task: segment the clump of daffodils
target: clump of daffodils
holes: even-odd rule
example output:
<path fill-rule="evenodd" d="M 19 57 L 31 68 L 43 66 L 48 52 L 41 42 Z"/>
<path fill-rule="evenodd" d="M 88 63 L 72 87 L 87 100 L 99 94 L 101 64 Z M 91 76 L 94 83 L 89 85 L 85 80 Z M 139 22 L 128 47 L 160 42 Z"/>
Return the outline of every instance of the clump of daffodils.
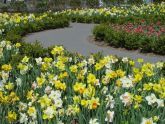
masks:
<path fill-rule="evenodd" d="M 61 46 L 55 46 L 50 52 L 53 57 L 48 56 L 35 58 L 24 55 L 17 65 L 13 65 L 10 61 L 12 56 L 19 54 L 19 50 L 22 46 L 21 43 L 11 44 L 13 43 L 9 41 L 4 40 L 0 42 L 0 124 L 6 124 L 10 123 L 15 124 L 19 123 L 24 124 L 38 124 L 42 123 L 59 124 L 70 124 L 74 122 L 82 124 L 126 123 L 133 123 L 138 122 L 142 124 L 160 124 L 164 122 L 164 117 L 165 81 L 163 69 L 164 69 L 164 62 L 159 62 L 154 64 L 146 63 L 141 59 L 134 61 L 127 57 L 119 58 L 115 56 L 107 56 L 101 57 L 94 55 L 85 58 L 79 55 L 74 55 L 69 53 Z M 52 13 L 47 12 L 39 15 L 31 14 L 27 14 L 23 15 L 18 13 L 12 14 L 0 13 L 0 25 L 3 29 L 0 29 L 0 36 L 12 28 L 33 23 L 42 23 L 44 18 L 51 16 L 52 20 L 55 15 L 78 16 L 90 16 L 121 17 L 119 16 L 125 17 L 133 15 L 140 15 L 149 14 L 162 15 L 164 12 L 164 3 L 156 5 L 134 6 L 130 8 L 120 8 L 116 7 L 108 8 L 73 10 L 66 10 L 62 12 Z M 135 66 L 136 63 L 140 63 L 138 67 Z"/>
<path fill-rule="evenodd" d="M 21 123 L 40 123 L 40 121 L 45 122 L 63 122 L 70 123 L 74 121 L 79 121 L 83 123 L 97 124 L 102 123 L 110 123 L 124 121 L 119 119 L 122 115 L 123 120 L 127 115 L 128 119 L 131 115 L 130 111 L 136 112 L 141 115 L 138 119 L 142 124 L 149 123 L 154 124 L 162 120 L 163 114 L 158 112 L 164 109 L 164 86 L 165 78 L 161 75 L 162 63 L 160 62 L 155 64 L 146 63 L 142 63 L 140 67 L 136 67 L 131 64 L 133 60 L 130 60 L 126 58 L 121 59 L 121 64 L 118 58 L 111 56 L 103 57 L 98 60 L 93 56 L 86 58 L 71 56 L 65 52 L 64 48 L 60 46 L 53 48 L 54 58 L 47 57 L 43 58 L 39 57 L 34 59 L 27 56 L 24 56 L 20 63 L 15 67 L 10 64 L 2 64 L 0 72 L 0 104 L 4 106 L 11 105 L 13 107 L 9 107 L 4 121 L 12 123 L 18 122 Z M 149 118 L 145 118 L 147 111 L 158 111 L 157 115 L 153 114 Z M 70 121 L 68 122 L 63 118 L 66 118 Z M 127 65 L 127 68 L 121 68 L 126 65 Z M 116 114 L 119 112 L 123 114 L 120 115 Z M 84 118 L 79 119 L 79 115 Z M 152 107 L 152 110 L 147 108 Z M 118 65 L 123 64 L 122 67 Z M 139 58 L 138 63 L 141 61 Z"/>

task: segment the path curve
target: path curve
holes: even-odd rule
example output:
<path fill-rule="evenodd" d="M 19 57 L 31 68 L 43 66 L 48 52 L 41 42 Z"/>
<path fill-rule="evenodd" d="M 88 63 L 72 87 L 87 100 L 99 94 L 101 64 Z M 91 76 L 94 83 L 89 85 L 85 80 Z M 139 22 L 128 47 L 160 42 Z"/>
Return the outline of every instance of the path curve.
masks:
<path fill-rule="evenodd" d="M 152 54 L 146 54 L 140 53 L 137 51 L 130 51 L 122 49 L 118 49 L 107 46 L 100 46 L 94 43 L 90 42 L 89 41 L 89 37 L 92 36 L 92 29 L 94 28 L 95 24 L 88 24 L 76 23 L 72 23 L 71 22 L 70 27 L 66 28 L 49 30 L 33 33 L 26 35 L 23 39 L 23 41 L 27 42 L 31 42 L 40 41 L 43 46 L 46 47 L 53 45 L 62 45 L 68 50 L 72 52 L 76 52 L 81 53 L 81 54 L 87 56 L 91 54 L 89 53 L 96 53 L 102 51 L 104 55 L 110 55 L 108 54 L 116 55 L 120 57 L 127 57 L 131 58 L 135 60 L 138 58 L 142 58 L 147 62 L 151 62 L 153 63 L 159 61 L 165 61 L 165 56 L 156 55 Z"/>

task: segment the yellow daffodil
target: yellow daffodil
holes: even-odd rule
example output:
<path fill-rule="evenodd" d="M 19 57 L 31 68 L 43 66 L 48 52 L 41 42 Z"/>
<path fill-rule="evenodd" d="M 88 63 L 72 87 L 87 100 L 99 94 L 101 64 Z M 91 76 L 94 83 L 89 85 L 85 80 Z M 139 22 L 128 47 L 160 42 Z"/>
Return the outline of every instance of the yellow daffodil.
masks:
<path fill-rule="evenodd" d="M 12 70 L 12 66 L 9 64 L 10 65 L 5 64 L 3 65 L 2 65 L 1 69 L 8 72 Z"/>
<path fill-rule="evenodd" d="M 10 123 L 16 121 L 17 119 L 17 114 L 15 112 L 11 111 L 9 111 L 7 117 L 7 118 Z"/>
<path fill-rule="evenodd" d="M 95 98 L 93 96 L 91 100 L 88 100 L 89 108 L 90 109 L 98 109 L 96 108 L 100 105 L 99 101 L 99 98 Z"/>

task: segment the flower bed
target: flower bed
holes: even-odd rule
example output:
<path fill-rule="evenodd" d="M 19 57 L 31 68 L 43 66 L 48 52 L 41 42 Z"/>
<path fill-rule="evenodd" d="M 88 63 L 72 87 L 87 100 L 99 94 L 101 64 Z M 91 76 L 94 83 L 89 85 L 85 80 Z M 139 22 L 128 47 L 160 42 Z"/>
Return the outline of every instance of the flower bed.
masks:
<path fill-rule="evenodd" d="M 145 22 L 140 23 L 142 24 L 137 24 L 129 23 L 121 25 L 115 24 L 107 25 L 105 24 L 96 26 L 93 31 L 93 33 L 95 37 L 96 40 L 103 40 L 108 43 L 112 46 L 118 47 L 122 47 L 130 50 L 134 50 L 138 49 L 142 52 L 153 52 L 159 54 L 165 55 L 165 36 L 164 38 L 165 33 L 165 29 L 164 25 L 161 25 L 160 22 L 157 22 L 157 24 L 148 24 Z"/>
<path fill-rule="evenodd" d="M 73 19 L 72 14 L 74 12 L 80 14 L 81 11 L 74 10 L 76 11 L 65 11 L 57 13 L 29 14 L 0 14 L 0 36 L 2 41 L 0 43 L 0 124 L 6 124 L 11 123 L 15 124 L 19 123 L 38 124 L 56 124 L 54 123 L 61 124 L 63 123 L 68 124 L 74 123 L 83 124 L 102 124 L 106 123 L 123 124 L 137 124 L 154 123 L 163 124 L 165 116 L 164 114 L 165 84 L 165 66 L 164 62 L 159 62 L 154 64 L 144 63 L 142 59 L 138 59 L 139 67 L 135 67 L 136 62 L 126 57 L 120 58 L 113 56 L 92 55 L 86 58 L 78 54 L 72 54 L 66 50 L 61 46 L 56 46 L 51 48 L 45 49 L 39 44 L 29 44 L 20 42 L 22 35 L 32 32 L 53 28 L 59 28 L 68 26 L 70 17 Z M 153 12 L 155 16 L 162 15 L 163 4 L 158 5 L 158 11 L 154 11 L 157 7 L 156 5 L 142 6 L 142 11 L 137 7 L 132 7 L 131 12 L 135 8 L 136 12 L 134 14 Z M 98 9 L 96 12 L 97 16 L 91 15 L 88 13 L 90 17 L 99 17 L 100 20 L 103 14 L 99 15 L 100 11 L 105 9 Z M 106 36 L 104 33 L 105 26 L 101 24 L 102 28 L 99 37 L 103 38 Z M 111 11 L 104 10 L 104 13 L 109 21 L 113 15 L 109 17 L 108 13 L 112 14 Z M 114 9 L 115 13 L 127 14 L 128 13 L 119 9 Z M 159 50 L 163 46 L 160 42 Z M 85 16 L 82 13 L 81 18 Z M 118 25 L 119 29 L 123 27 Z M 128 36 L 129 41 L 132 38 Z M 115 29 L 112 27 L 110 31 Z"/>
<path fill-rule="evenodd" d="M 142 65 L 138 68 L 134 66 L 134 61 L 127 58 L 118 59 L 114 56 L 98 57 L 100 56 L 91 56 L 86 59 L 80 56 L 68 54 L 61 46 L 56 46 L 51 51 L 53 58 L 48 57 L 42 58 L 30 58 L 26 56 L 15 66 L 11 66 L 10 64 L 2 64 L 0 74 L 1 74 L 0 91 L 0 108 L 1 118 L 0 122 L 3 124 L 12 123 L 63 123 L 69 124 L 74 122 L 80 124 L 96 122 L 102 124 L 111 122 L 116 123 L 132 123 L 136 124 L 149 122 L 153 122 L 163 124 L 164 114 L 164 86 L 165 80 L 163 72 L 163 62 L 159 62 L 155 64 L 143 63 L 142 59 L 137 60 Z M 7 58 L 6 52 L 18 55 L 20 44 L 18 43 L 12 46 L 7 42 L 1 42 L 1 47 L 3 44 L 3 58 Z"/>
<path fill-rule="evenodd" d="M 49 12 L 48 13 L 36 14 L 21 14 L 17 13 L 11 14 L 3 13 L 5 14 L 0 14 L 0 40 L 5 40 L 10 41 L 13 43 L 15 43 L 22 41 L 22 36 L 23 36 L 29 33 L 34 32 L 40 31 L 48 29 L 52 29 L 68 27 L 69 25 L 69 19 L 64 16 L 62 15 L 64 14 L 56 14 Z M 22 42 L 21 42 L 21 46 L 22 45 L 20 49 L 21 54 L 17 56 L 12 56 L 10 61 L 14 64 L 18 62 L 20 58 L 21 57 L 25 55 L 26 55 L 34 57 L 39 57 L 39 56 L 43 57 L 45 56 L 49 56 L 49 48 L 43 48 L 39 42 L 37 42 L 33 44 Z"/>
<path fill-rule="evenodd" d="M 84 23 L 101 23 L 105 22 L 118 23 L 124 23 L 129 21 L 132 22 L 136 22 L 142 19 L 143 19 L 147 20 L 148 24 L 150 22 L 157 22 L 158 20 L 164 23 L 164 8 L 165 4 L 163 2 L 160 4 L 152 4 L 136 6 L 124 7 L 112 7 L 108 8 L 92 9 L 85 9 L 67 10 L 60 12 L 64 14 L 67 16 L 73 21 Z"/>

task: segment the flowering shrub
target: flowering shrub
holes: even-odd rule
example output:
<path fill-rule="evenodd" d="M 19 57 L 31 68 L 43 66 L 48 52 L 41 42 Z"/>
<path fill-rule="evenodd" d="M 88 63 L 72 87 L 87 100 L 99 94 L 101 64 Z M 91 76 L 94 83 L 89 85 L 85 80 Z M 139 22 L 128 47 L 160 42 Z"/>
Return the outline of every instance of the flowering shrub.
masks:
<path fill-rule="evenodd" d="M 158 22 L 155 24 L 148 24 L 145 22 L 143 22 L 139 24 L 128 23 L 120 25 L 118 24 L 110 24 L 109 26 L 104 24 L 105 25 L 99 25 L 94 28 L 93 33 L 96 39 L 103 40 L 104 40 L 110 44 L 111 45 L 117 47 L 123 47 L 129 49 L 139 49 L 143 52 L 152 52 L 165 55 L 164 42 L 165 29 L 164 25 L 160 24 L 160 22 Z"/>
<path fill-rule="evenodd" d="M 118 31 L 122 30 L 128 33 L 132 33 L 143 34 L 149 37 L 156 36 L 158 37 L 164 35 L 165 33 L 165 29 L 164 25 L 161 24 L 161 22 L 157 22 L 156 24 L 151 23 L 153 24 L 147 24 L 143 19 L 141 24 L 138 24 L 128 23 L 121 25 L 116 25 L 118 24 L 113 25 L 113 24 L 111 25 L 114 30 L 120 30 Z"/>

